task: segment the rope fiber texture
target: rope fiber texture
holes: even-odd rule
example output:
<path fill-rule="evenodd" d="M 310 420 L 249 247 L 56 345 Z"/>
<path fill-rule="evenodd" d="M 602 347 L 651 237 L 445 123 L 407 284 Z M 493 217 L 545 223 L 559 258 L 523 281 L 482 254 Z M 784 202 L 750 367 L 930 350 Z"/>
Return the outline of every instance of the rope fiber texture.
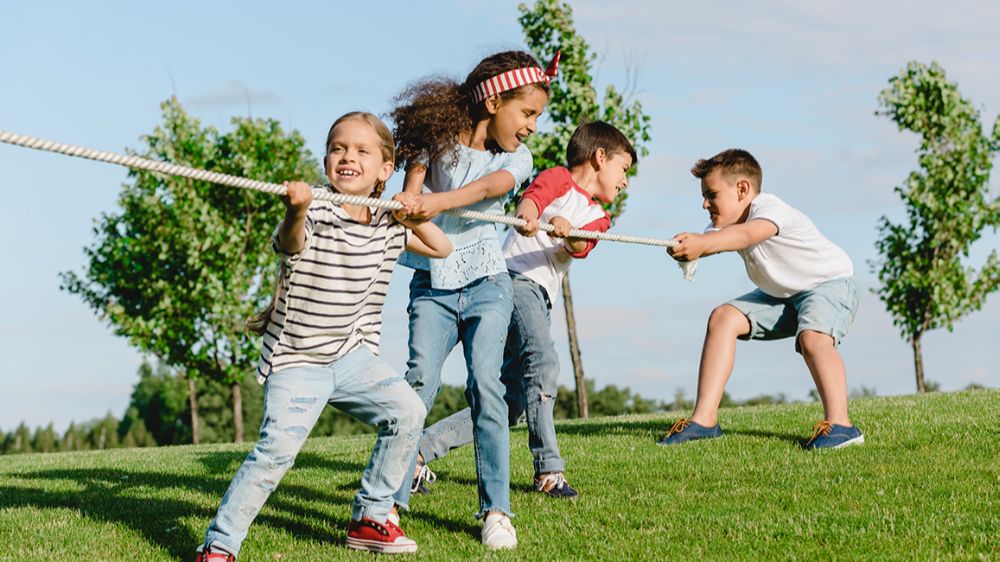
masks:
<path fill-rule="evenodd" d="M 259 191 L 276 195 L 285 195 L 287 190 L 283 185 L 197 169 L 182 165 L 159 161 L 133 155 L 125 155 L 58 142 L 0 130 L 0 142 L 17 146 L 114 164 L 134 169 L 146 170 L 163 174 L 184 177 L 226 186 Z M 314 199 L 346 204 L 396 210 L 402 209 L 403 205 L 396 201 L 371 198 L 330 192 L 314 186 L 313 195 Z M 675 246 L 674 240 L 659 239 L 622 234 L 572 229 L 569 236 L 573 238 L 606 240 L 617 242 L 665 247 Z M 466 219 L 504 224 L 510 226 L 524 226 L 526 221 L 511 216 L 490 214 L 464 209 L 453 209 L 444 212 Z M 685 278 L 693 282 L 697 261 L 679 263 Z M 551 232 L 555 229 L 549 224 L 539 224 L 539 230 Z"/>

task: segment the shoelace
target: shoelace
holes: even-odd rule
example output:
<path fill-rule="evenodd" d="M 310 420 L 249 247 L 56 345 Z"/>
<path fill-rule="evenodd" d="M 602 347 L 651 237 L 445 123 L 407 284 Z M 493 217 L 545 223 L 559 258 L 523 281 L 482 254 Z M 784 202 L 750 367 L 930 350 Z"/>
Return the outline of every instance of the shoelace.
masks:
<path fill-rule="evenodd" d="M 422 482 L 425 482 L 432 485 L 436 480 L 436 474 L 425 464 L 418 464 L 416 474 L 413 479 L 411 487 L 411 493 L 416 492 L 419 488 Z"/>
<path fill-rule="evenodd" d="M 491 520 L 492 522 L 487 534 L 492 535 L 496 533 L 498 527 L 512 534 L 516 533 L 508 516 L 501 516 Z"/>
<path fill-rule="evenodd" d="M 418 477 L 429 484 L 433 484 L 436 480 L 436 474 L 425 464 L 420 466 Z"/>
<path fill-rule="evenodd" d="M 691 422 L 685 418 L 681 418 L 676 421 L 668 432 L 668 436 L 683 431 Z"/>
<path fill-rule="evenodd" d="M 549 491 L 553 489 L 560 489 L 569 484 L 562 472 L 558 473 L 554 473 L 548 474 L 539 479 L 536 485 L 536 489 L 540 491 Z"/>
<path fill-rule="evenodd" d="M 813 434 L 807 443 L 807 446 L 815 440 L 820 436 L 828 436 L 832 429 L 832 424 L 824 420 L 816 423 L 813 427 Z"/>

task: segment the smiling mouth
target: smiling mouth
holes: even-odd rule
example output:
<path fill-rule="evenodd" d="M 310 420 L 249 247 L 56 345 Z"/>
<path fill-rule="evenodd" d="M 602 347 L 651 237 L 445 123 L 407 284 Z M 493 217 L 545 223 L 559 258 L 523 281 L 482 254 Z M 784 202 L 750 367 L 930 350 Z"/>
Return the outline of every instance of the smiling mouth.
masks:
<path fill-rule="evenodd" d="M 352 170 L 340 170 L 336 172 L 338 177 L 345 178 L 352 178 L 360 176 L 360 172 Z"/>

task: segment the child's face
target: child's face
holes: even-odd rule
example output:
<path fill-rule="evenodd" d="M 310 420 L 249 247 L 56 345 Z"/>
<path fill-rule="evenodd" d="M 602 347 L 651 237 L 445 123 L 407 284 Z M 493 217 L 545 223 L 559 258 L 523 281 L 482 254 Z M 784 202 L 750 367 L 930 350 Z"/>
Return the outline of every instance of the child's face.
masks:
<path fill-rule="evenodd" d="M 497 96 L 486 100 L 487 109 L 491 114 L 490 122 L 487 128 L 487 136 L 502 150 L 506 152 L 515 152 L 525 139 L 537 130 L 537 119 L 543 111 L 548 99 L 548 94 L 540 88 L 532 86 L 526 86 L 524 95 L 505 100 Z"/>
<path fill-rule="evenodd" d="M 605 204 L 613 202 L 620 192 L 628 187 L 627 173 L 633 164 L 631 154 L 621 152 L 617 152 L 608 157 L 603 149 L 599 149 L 596 154 L 598 167 L 597 176 L 597 188 L 594 196 Z"/>
<path fill-rule="evenodd" d="M 325 160 L 326 174 L 332 185 L 341 193 L 365 196 L 371 194 L 377 180 L 386 181 L 393 171 L 393 164 L 383 158 L 380 148 L 380 139 L 374 128 L 363 120 L 351 118 L 342 122 L 335 127 Z"/>
<path fill-rule="evenodd" d="M 703 198 L 703 208 L 708 211 L 713 226 L 720 228 L 739 223 L 747 206 L 747 197 L 750 192 L 749 180 L 742 177 L 726 177 L 721 170 L 717 169 L 701 180 L 701 186 Z"/>

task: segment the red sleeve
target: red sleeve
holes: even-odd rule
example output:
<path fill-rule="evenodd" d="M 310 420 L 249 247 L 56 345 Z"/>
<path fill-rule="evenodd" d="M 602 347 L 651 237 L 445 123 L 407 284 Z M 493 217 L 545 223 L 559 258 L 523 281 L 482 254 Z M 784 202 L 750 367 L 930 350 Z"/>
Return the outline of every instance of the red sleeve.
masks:
<path fill-rule="evenodd" d="M 606 211 L 602 217 L 577 228 L 584 230 L 602 232 L 606 232 L 610 227 L 610 217 Z M 571 257 L 578 259 L 586 258 L 596 245 L 598 241 L 597 239 L 588 240 L 584 249 L 576 253 L 570 253 Z"/>
<path fill-rule="evenodd" d="M 550 203 L 570 190 L 573 184 L 571 176 L 568 169 L 561 167 L 556 167 L 541 172 L 529 186 L 522 196 L 522 201 L 528 199 L 534 202 L 538 210 L 539 217 L 544 210 Z"/>

